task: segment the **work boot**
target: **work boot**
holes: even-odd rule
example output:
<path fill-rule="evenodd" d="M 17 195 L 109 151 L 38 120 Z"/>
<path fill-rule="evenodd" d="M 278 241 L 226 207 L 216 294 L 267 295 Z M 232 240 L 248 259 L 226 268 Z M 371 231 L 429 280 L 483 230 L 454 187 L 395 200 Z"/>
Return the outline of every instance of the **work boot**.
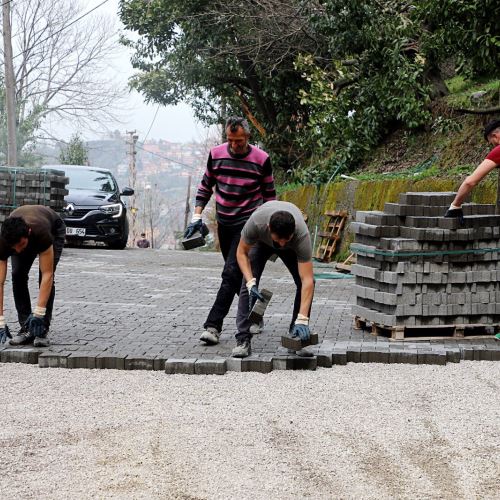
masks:
<path fill-rule="evenodd" d="M 235 348 L 233 348 L 232 353 L 232 357 L 239 358 L 243 358 L 248 357 L 251 353 L 251 343 L 250 339 L 245 339 L 243 340 L 237 340 L 237 344 Z"/>
<path fill-rule="evenodd" d="M 50 345 L 50 341 L 48 337 L 48 330 L 45 330 L 43 335 L 39 337 L 35 337 L 34 341 L 33 342 L 34 347 L 47 347 Z"/>
<path fill-rule="evenodd" d="M 9 344 L 14 346 L 31 344 L 34 340 L 34 336 L 29 332 L 25 324 L 11 340 L 10 338 Z"/>
<path fill-rule="evenodd" d="M 204 342 L 208 345 L 215 345 L 219 343 L 219 339 L 221 334 L 216 328 L 212 327 L 207 327 L 200 337 L 200 340 Z"/>
<path fill-rule="evenodd" d="M 249 330 L 251 334 L 261 334 L 264 327 L 264 323 L 262 319 L 259 324 L 253 323 L 255 324 L 251 324 Z"/>

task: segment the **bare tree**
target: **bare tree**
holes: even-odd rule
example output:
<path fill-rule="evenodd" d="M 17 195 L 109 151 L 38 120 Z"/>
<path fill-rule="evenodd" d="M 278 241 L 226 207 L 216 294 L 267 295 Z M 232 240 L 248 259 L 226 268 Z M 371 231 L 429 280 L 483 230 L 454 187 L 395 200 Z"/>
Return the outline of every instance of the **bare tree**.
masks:
<path fill-rule="evenodd" d="M 116 121 L 116 105 L 125 92 L 106 77 L 106 70 L 118 45 L 115 27 L 106 17 L 96 14 L 84 16 L 88 8 L 78 0 L 31 0 L 13 3 L 12 14 L 15 77 L 16 81 L 17 121 L 19 127 L 27 120 L 35 121 L 38 128 L 43 131 L 48 118 L 83 129 L 95 129 L 104 122 Z"/>

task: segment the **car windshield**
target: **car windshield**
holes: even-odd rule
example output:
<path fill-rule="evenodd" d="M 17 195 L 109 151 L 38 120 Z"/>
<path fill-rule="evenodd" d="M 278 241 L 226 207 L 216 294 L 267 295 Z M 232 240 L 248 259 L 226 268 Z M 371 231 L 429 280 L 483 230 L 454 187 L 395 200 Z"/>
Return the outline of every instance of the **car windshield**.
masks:
<path fill-rule="evenodd" d="M 116 191 L 117 187 L 113 177 L 109 172 L 93 169 L 79 169 L 65 168 L 66 175 L 69 177 L 69 189 L 74 189 L 98 191 L 107 193 Z"/>

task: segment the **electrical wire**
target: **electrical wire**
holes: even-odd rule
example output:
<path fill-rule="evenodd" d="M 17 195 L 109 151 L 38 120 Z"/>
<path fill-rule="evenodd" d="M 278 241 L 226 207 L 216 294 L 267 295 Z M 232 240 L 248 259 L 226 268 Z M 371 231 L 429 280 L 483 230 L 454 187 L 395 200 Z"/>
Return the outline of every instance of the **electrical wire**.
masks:
<path fill-rule="evenodd" d="M 188 165 L 177 160 L 149 151 L 148 151 L 143 147 L 136 143 L 136 147 L 147 153 L 152 155 L 177 164 L 183 166 L 192 170 L 196 170 L 197 167 L 190 165 Z"/>
<path fill-rule="evenodd" d="M 152 127 L 155 121 L 160 108 L 160 104 L 159 103 L 155 113 L 152 121 L 144 138 L 142 142 L 145 143 L 148 137 Z"/>

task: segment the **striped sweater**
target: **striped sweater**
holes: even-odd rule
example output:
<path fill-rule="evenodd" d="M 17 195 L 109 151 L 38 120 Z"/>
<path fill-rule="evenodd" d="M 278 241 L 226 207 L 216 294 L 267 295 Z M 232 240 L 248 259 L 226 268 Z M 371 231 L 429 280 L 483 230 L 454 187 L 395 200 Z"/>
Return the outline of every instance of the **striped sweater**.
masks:
<path fill-rule="evenodd" d="M 197 192 L 196 199 L 196 206 L 205 207 L 211 196 L 215 185 L 216 212 L 218 223 L 225 225 L 236 225 L 244 223 L 259 206 L 268 201 L 276 199 L 276 195 L 270 159 L 267 153 L 254 146 L 250 146 L 249 152 L 245 155 L 230 154 L 228 144 L 224 143 L 211 149 L 207 163 L 207 167 Z"/>

